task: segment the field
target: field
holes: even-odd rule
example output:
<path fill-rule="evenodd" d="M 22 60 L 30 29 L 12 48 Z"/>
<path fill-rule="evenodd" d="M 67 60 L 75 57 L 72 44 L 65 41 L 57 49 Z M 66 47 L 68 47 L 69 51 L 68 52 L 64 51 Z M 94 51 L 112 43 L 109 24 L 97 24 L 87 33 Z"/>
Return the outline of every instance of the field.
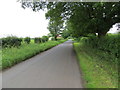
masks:
<path fill-rule="evenodd" d="M 119 49 L 118 47 L 120 43 L 119 40 L 119 35 L 111 35 L 106 37 L 105 37 L 98 40 L 96 37 L 88 38 L 81 38 L 79 42 L 74 43 L 74 48 L 77 54 L 78 59 L 79 61 L 80 67 L 82 70 L 83 77 L 85 81 L 85 87 L 88 88 L 118 88 L 119 83 L 118 78 L 119 76 L 118 71 L 119 53 Z"/>
<path fill-rule="evenodd" d="M 65 41 L 66 40 L 60 40 L 58 41 L 48 41 L 44 43 L 33 43 L 33 40 L 30 44 L 24 43 L 22 43 L 22 45 L 18 47 L 4 48 L 2 50 L 2 59 L 0 61 L 2 65 L 0 67 L 1 69 L 5 69 L 10 67 L 16 64 L 29 58 L 37 54 L 53 47 Z"/>

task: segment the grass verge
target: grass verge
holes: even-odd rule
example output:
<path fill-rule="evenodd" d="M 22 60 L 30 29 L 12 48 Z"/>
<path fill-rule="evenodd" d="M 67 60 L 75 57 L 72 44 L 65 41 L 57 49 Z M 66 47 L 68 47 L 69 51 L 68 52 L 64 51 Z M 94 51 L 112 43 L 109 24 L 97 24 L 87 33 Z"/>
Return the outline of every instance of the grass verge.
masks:
<path fill-rule="evenodd" d="M 113 62 L 113 64 L 108 61 L 110 60 L 104 60 L 107 58 L 100 58 L 100 54 L 101 56 L 104 54 L 105 54 L 107 55 L 103 55 L 107 57 L 109 56 L 105 53 L 102 52 L 97 50 L 91 49 L 93 48 L 86 47 L 83 45 L 81 44 L 83 43 L 74 43 L 74 47 L 75 51 L 76 51 L 80 66 L 81 69 L 83 74 L 83 78 L 85 81 L 85 87 L 88 88 L 118 88 L 118 68 L 117 64 L 114 64 Z"/>
<path fill-rule="evenodd" d="M 6 48 L 2 49 L 2 59 L 0 61 L 2 63 L 1 68 L 3 70 L 12 66 L 31 57 L 34 56 L 39 53 L 49 49 L 59 44 L 64 42 L 66 40 L 61 40 L 59 41 L 49 41 L 44 43 L 38 44 L 33 43 L 29 44 L 24 44 L 26 43 L 22 44 L 19 48 L 12 47 L 14 48 Z"/>

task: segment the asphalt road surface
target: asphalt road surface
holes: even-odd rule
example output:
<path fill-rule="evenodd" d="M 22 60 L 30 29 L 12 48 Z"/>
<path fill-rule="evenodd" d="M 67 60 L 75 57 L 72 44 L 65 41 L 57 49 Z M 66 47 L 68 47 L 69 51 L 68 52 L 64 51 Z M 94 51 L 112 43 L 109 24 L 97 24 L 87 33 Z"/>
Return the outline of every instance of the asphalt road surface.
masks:
<path fill-rule="evenodd" d="M 2 84 L 3 88 L 83 88 L 83 86 L 80 71 L 76 58 L 75 53 L 73 49 L 72 41 L 70 40 L 53 48 L 35 56 L 34 57 L 27 60 L 21 63 L 16 65 L 11 68 L 4 71 L 3 70 L 2 77 Z"/>

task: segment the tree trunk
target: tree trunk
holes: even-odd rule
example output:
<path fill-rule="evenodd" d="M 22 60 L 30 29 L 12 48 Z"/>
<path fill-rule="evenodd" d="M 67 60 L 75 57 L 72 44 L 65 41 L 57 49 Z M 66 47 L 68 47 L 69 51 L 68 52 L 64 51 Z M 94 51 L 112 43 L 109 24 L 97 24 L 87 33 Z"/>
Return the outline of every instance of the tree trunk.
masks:
<path fill-rule="evenodd" d="M 54 39 L 55 37 L 55 41 L 57 41 L 57 35 L 55 35 Z"/>

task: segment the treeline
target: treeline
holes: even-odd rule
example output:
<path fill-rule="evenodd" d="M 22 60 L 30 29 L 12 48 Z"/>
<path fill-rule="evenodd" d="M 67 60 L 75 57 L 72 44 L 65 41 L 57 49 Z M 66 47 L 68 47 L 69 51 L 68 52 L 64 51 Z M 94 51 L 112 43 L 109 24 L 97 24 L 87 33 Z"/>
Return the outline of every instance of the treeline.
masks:
<path fill-rule="evenodd" d="M 48 41 L 49 37 L 48 36 L 44 36 L 40 38 L 41 37 L 36 37 L 32 39 L 33 38 L 28 37 L 24 38 L 19 38 L 15 36 L 9 36 L 5 38 L 0 39 L 2 40 L 2 47 L 4 48 L 9 47 L 9 48 L 14 47 L 18 47 L 23 43 L 27 43 L 28 44 L 32 41 L 30 40 L 34 40 L 34 43 L 43 43 Z"/>
<path fill-rule="evenodd" d="M 48 36 L 43 36 L 42 38 L 38 37 L 34 38 L 34 42 L 37 43 L 42 43 L 43 41 L 43 43 L 47 41 L 48 41 L 49 37 L 48 39 Z"/>

